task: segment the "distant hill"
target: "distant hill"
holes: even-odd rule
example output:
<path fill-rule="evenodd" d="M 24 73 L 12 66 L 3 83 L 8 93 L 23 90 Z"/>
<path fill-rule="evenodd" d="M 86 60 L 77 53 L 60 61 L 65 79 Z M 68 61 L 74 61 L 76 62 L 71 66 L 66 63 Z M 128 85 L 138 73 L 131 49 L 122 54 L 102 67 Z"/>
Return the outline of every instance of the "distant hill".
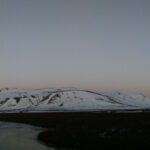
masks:
<path fill-rule="evenodd" d="M 107 95 L 90 91 L 83 90 L 79 90 L 75 88 L 66 88 L 56 89 L 51 88 L 47 89 L 28 90 L 22 89 L 1 89 L 0 92 L 0 112 L 35 112 L 56 111 L 109 111 L 113 110 L 117 111 L 125 111 L 134 110 L 134 111 L 146 109 L 150 109 L 150 99 L 141 94 L 137 95 L 127 95 L 119 92 L 115 92 L 109 95 Z"/>

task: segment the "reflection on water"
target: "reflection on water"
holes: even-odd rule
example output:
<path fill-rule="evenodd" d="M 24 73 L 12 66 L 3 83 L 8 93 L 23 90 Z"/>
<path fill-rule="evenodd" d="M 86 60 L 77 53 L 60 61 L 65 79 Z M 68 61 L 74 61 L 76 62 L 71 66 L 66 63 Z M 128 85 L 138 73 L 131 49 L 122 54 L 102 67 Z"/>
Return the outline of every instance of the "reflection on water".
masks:
<path fill-rule="evenodd" d="M 0 122 L 0 150 L 35 150 L 52 150 L 52 149 L 47 147 L 41 143 L 37 141 L 37 136 L 42 129 L 40 128 L 27 125 L 22 124 L 12 123 Z"/>

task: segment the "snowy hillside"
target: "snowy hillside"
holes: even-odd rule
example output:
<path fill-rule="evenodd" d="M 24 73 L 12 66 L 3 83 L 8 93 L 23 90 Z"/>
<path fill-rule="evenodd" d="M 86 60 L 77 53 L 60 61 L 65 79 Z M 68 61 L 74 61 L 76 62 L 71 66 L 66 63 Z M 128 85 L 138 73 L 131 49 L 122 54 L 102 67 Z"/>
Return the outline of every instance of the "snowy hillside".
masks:
<path fill-rule="evenodd" d="M 0 112 L 24 112 L 55 111 L 80 111 L 101 110 L 99 111 L 108 110 L 130 110 L 145 109 L 149 109 L 150 107 L 150 99 L 147 98 L 143 95 L 130 95 L 130 96 L 116 92 L 110 95 L 106 95 L 89 91 L 80 90 L 73 88 L 64 88 L 60 89 L 43 89 L 33 90 L 5 89 L 1 89 L 0 92 Z"/>

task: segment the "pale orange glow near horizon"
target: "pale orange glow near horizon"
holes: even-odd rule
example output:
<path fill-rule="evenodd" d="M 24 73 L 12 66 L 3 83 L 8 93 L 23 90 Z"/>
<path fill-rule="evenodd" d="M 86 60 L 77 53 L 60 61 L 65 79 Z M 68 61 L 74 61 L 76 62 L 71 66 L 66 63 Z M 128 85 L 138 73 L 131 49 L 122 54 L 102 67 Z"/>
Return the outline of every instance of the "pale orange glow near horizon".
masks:
<path fill-rule="evenodd" d="M 149 68 L 150 64 L 149 58 L 150 54 L 150 18 L 149 20 L 150 12 L 150 1 L 140 1 L 128 0 L 124 1 L 114 0 L 89 0 L 77 0 L 73 1 L 67 0 L 50 1 L 46 0 L 39 1 L 35 0 L 29 1 L 31 0 L 6 0 L 4 1 L 0 0 L 0 22 L 1 20 L 0 30 L 0 88 L 8 87 L 11 88 L 28 88 L 33 89 L 37 88 L 58 87 L 74 87 L 96 91 L 104 91 L 108 92 L 119 91 L 130 93 L 141 93 L 150 96 L 150 84 L 149 86 L 150 70 Z"/>

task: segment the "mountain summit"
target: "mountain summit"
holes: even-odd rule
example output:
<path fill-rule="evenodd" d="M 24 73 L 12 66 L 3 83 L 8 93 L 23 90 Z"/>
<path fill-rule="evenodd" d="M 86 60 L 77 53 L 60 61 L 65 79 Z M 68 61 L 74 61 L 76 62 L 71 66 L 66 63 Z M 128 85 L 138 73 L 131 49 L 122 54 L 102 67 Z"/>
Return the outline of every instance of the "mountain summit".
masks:
<path fill-rule="evenodd" d="M 119 92 L 115 92 L 109 95 L 102 94 L 90 91 L 83 90 L 79 90 L 75 88 L 64 88 L 56 89 L 52 88 L 44 89 L 31 90 L 19 89 L 10 89 L 6 88 L 0 90 L 0 112 L 37 112 L 58 111 L 112 111 L 123 110 L 121 111 L 127 110 L 138 110 L 149 109 L 150 107 L 150 99 L 146 97 L 143 95 L 127 95 Z"/>

